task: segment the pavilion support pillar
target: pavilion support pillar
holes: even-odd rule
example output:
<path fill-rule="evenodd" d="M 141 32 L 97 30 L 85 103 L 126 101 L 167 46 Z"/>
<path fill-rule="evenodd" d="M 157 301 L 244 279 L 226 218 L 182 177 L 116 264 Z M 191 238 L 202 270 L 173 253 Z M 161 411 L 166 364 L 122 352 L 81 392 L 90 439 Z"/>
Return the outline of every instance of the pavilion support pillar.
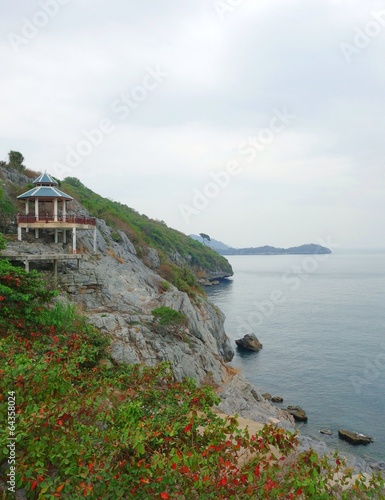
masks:
<path fill-rule="evenodd" d="M 58 229 L 55 229 L 54 232 L 54 237 L 55 239 L 54 238 L 55 243 L 58 243 Z"/>
<path fill-rule="evenodd" d="M 63 199 L 63 205 L 62 212 L 63 222 L 66 222 L 66 217 L 67 213 L 66 208 L 66 200 Z"/>
<path fill-rule="evenodd" d="M 22 241 L 22 229 L 19 225 L 17 230 L 18 232 L 18 241 Z"/>
<path fill-rule="evenodd" d="M 29 261 L 27 258 L 24 262 L 25 267 L 25 271 L 28 272 L 29 272 Z"/>
<path fill-rule="evenodd" d="M 58 201 L 56 197 L 54 200 L 54 222 L 57 222 L 58 218 Z"/>
<path fill-rule="evenodd" d="M 97 230 L 96 225 L 94 230 L 93 245 L 93 250 L 95 254 L 97 251 Z"/>
<path fill-rule="evenodd" d="M 26 215 L 29 215 L 29 201 L 27 198 L 26 203 L 25 209 Z M 29 232 L 29 228 L 26 228 L 26 232 L 28 233 Z"/>
<path fill-rule="evenodd" d="M 76 253 L 76 228 L 75 226 L 72 230 L 72 247 L 73 253 Z"/>
<path fill-rule="evenodd" d="M 67 242 L 67 232 L 65 228 L 63 231 L 63 243 L 66 244 Z"/>
<path fill-rule="evenodd" d="M 39 219 L 39 201 L 37 197 L 35 200 L 35 217 L 37 223 Z"/>
<path fill-rule="evenodd" d="M 39 229 L 36 228 L 35 231 L 35 238 L 38 239 L 39 237 Z"/>

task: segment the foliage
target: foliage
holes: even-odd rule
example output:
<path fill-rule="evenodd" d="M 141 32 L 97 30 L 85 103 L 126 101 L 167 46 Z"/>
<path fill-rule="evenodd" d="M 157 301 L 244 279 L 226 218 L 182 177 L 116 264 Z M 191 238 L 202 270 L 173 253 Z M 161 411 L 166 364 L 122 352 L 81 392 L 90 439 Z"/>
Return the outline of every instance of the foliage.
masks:
<path fill-rule="evenodd" d="M 23 165 L 24 159 L 23 155 L 19 152 L 15 151 L 10 151 L 8 155 L 9 157 L 8 168 L 12 168 L 22 172 L 27 168 Z"/>
<path fill-rule="evenodd" d="M 30 322 L 30 312 L 24 306 L 20 308 L 19 321 L 23 326 L 11 321 L 0 329 L 0 420 L 6 422 L 7 415 L 6 398 L 16 398 L 16 488 L 24 490 L 27 499 L 87 498 L 94 499 L 239 499 L 243 498 L 326 499 L 382 498 L 380 478 L 367 481 L 358 477 L 348 491 L 341 490 L 351 473 L 345 471 L 339 458 L 335 457 L 332 465 L 311 451 L 296 453 L 297 436 L 271 425 L 254 435 L 239 428 L 235 417 L 221 418 L 210 409 L 219 401 L 211 387 L 198 388 L 192 379 L 176 382 L 169 365 L 163 364 L 155 367 L 106 365 L 98 361 L 107 356 L 107 340 L 79 317 L 71 306 L 41 304 L 41 323 L 36 316 Z M 29 294 L 32 301 L 38 304 L 49 298 L 42 295 L 41 282 L 38 275 L 23 276 L 20 284 L 14 286 L 22 296 Z M 0 429 L 0 479 L 6 483 L 9 452 L 7 427 L 3 425 Z M 6 275 L 20 277 L 19 271 L 5 267 Z M 337 472 L 340 476 L 332 487 L 330 480 Z"/>
<path fill-rule="evenodd" d="M 5 249 L 6 245 L 3 235 L 0 232 L 0 251 L 4 249 Z"/>
<path fill-rule="evenodd" d="M 14 215 L 16 211 L 12 203 L 9 198 L 5 195 L 3 187 L 0 184 L 0 230 L 4 230 L 10 225 L 10 221 Z"/>
<path fill-rule="evenodd" d="M 47 284 L 35 270 L 29 273 L 22 269 L 12 266 L 8 261 L 0 260 L 0 328 L 8 328 L 17 326 L 20 331 L 26 327 L 35 326 L 41 319 L 42 311 L 41 307 L 55 295 L 55 293 L 47 289 Z"/>
<path fill-rule="evenodd" d="M 210 236 L 204 233 L 200 233 L 199 235 L 201 236 L 202 240 L 203 244 L 204 242 L 204 240 L 211 241 L 211 240 Z"/>
<path fill-rule="evenodd" d="M 152 313 L 158 321 L 160 325 L 171 325 L 182 324 L 186 319 L 185 315 L 182 313 L 166 306 L 162 306 L 153 310 Z"/>

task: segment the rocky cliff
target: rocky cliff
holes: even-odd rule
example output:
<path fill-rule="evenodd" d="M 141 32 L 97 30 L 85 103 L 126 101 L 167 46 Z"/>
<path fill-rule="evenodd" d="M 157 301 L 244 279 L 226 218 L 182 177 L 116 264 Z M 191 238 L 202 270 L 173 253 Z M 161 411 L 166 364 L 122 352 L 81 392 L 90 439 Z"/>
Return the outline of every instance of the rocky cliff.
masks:
<path fill-rule="evenodd" d="M 60 263 L 58 281 L 60 293 L 58 300 L 74 302 L 88 316 L 92 324 L 112 337 L 111 358 L 118 363 L 142 363 L 153 365 L 162 361 L 169 361 L 173 368 L 176 378 L 193 377 L 199 384 L 210 383 L 217 387 L 222 397 L 221 410 L 228 413 L 236 413 L 261 422 L 267 422 L 273 418 L 281 421 L 283 426 L 290 426 L 292 422 L 289 417 L 262 398 L 259 391 L 233 370 L 227 363 L 235 354 L 224 329 L 224 314 L 202 296 L 191 298 L 166 281 L 137 257 L 135 248 L 122 231 L 120 243 L 111 240 L 111 230 L 102 220 L 98 220 L 97 239 L 98 250 L 96 255 L 91 252 L 93 235 L 86 231 L 79 234 L 79 243 L 84 249 L 79 268 L 71 262 Z M 30 239 L 30 241 L 10 242 L 3 254 L 7 255 L 24 254 L 47 254 L 64 253 L 67 249 L 62 245 Z M 187 320 L 178 330 L 158 327 L 152 310 L 165 306 L 182 313 Z M 156 259 L 156 251 L 152 249 L 152 260 Z"/>

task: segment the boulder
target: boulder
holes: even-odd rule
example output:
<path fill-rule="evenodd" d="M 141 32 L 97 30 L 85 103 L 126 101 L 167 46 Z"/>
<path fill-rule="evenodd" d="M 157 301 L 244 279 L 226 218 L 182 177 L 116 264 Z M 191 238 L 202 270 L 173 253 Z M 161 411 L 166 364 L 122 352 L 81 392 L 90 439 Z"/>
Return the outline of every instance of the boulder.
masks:
<path fill-rule="evenodd" d="M 352 431 L 342 429 L 337 431 L 340 438 L 347 441 L 352 444 L 356 445 L 363 444 L 369 444 L 373 442 L 372 438 L 362 434 Z"/>
<path fill-rule="evenodd" d="M 289 406 L 288 405 L 287 410 L 293 417 L 295 421 L 306 422 L 308 419 L 306 412 L 300 407 L 298 406 Z"/>
<path fill-rule="evenodd" d="M 272 399 L 272 397 L 270 393 L 263 393 L 262 396 L 265 400 L 271 401 Z"/>
<path fill-rule="evenodd" d="M 272 402 L 277 403 L 281 403 L 283 402 L 283 398 L 279 396 L 273 396 L 271 399 Z"/>
<path fill-rule="evenodd" d="M 258 351 L 262 349 L 262 345 L 254 334 L 247 334 L 241 339 L 235 340 L 235 342 L 239 348 L 247 350 L 256 351 Z"/>
<path fill-rule="evenodd" d="M 327 429 L 323 428 L 319 430 L 319 433 L 326 435 L 333 435 L 333 431 L 331 429 Z"/>

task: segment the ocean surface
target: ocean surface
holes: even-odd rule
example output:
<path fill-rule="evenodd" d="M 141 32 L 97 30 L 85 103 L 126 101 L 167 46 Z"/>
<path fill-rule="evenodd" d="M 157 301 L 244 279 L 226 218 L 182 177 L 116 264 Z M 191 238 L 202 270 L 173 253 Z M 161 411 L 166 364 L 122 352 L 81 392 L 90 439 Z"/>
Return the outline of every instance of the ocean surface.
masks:
<path fill-rule="evenodd" d="M 208 298 L 226 314 L 225 328 L 228 335 L 233 341 L 253 331 L 264 346 L 258 353 L 238 351 L 234 342 L 235 356 L 231 364 L 240 368 L 248 380 L 261 390 L 284 398 L 284 403 L 277 406 L 300 405 L 308 414 L 308 423 L 298 425 L 300 432 L 323 440 L 333 448 L 355 454 L 370 461 L 385 461 L 385 252 L 347 252 L 339 251 L 330 255 L 260 256 L 227 256 L 235 275 L 218 286 L 207 288 Z M 337 430 L 343 428 L 371 436 L 375 442 L 366 446 L 353 446 L 339 439 Z M 333 430 L 333 436 L 323 436 L 318 432 L 322 427 Z"/>

